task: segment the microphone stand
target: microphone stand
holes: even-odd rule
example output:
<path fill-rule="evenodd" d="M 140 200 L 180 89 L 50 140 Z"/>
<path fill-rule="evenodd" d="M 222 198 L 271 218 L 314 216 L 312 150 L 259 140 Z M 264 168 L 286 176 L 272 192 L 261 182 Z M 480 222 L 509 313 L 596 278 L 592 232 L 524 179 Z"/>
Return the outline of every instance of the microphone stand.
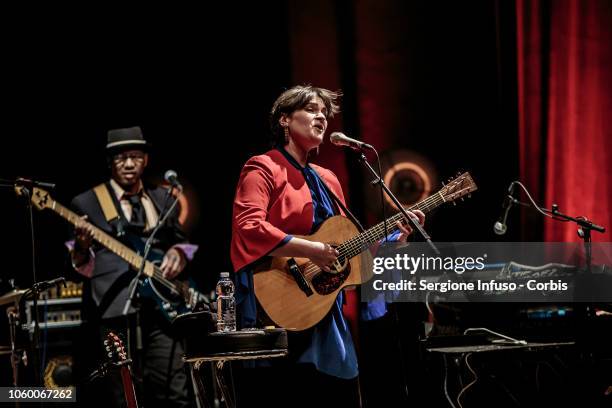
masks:
<path fill-rule="evenodd" d="M 159 216 L 157 223 L 151 233 L 146 242 L 142 257 L 142 262 L 136 275 L 132 280 L 128 288 L 129 293 L 122 313 L 127 319 L 129 310 L 136 298 L 138 286 L 142 284 L 141 280 L 144 276 L 144 270 L 154 237 L 176 206 L 182 192 L 182 187 L 178 184 L 177 187 L 178 193 L 167 211 Z M 136 311 L 136 350 L 142 350 L 142 336 L 138 311 Z M 128 318 L 127 328 L 128 336 L 128 357 L 131 357 L 131 343 L 129 339 L 130 326 Z M 169 195 L 174 187 L 173 185 L 167 194 Z"/>
<path fill-rule="evenodd" d="M 591 235 L 591 231 L 594 230 L 601 233 L 605 233 L 605 228 L 590 221 L 585 217 L 581 216 L 577 217 L 572 217 L 560 212 L 557 204 L 553 204 L 551 210 L 541 209 L 546 213 L 551 214 L 551 218 L 565 222 L 573 222 L 577 224 L 578 228 L 577 233 L 580 238 L 582 238 L 584 244 L 585 260 L 586 276 L 590 277 L 592 273 L 592 256 Z M 594 316 L 593 308 L 587 303 L 582 311 L 584 319 L 585 321 Z"/>
<path fill-rule="evenodd" d="M 512 190 L 514 183 L 520 186 L 526 194 L 531 203 L 531 204 L 522 202 L 509 195 L 512 204 L 517 204 L 528 207 L 532 207 L 542 214 L 555 220 L 566 222 L 573 222 L 577 224 L 578 228 L 577 232 L 579 237 L 583 239 L 585 251 L 585 260 L 587 273 L 591 273 L 591 262 L 592 258 L 591 243 L 591 231 L 594 230 L 601 233 L 605 233 L 605 227 L 596 224 L 588 220 L 585 216 L 574 217 L 561 213 L 557 204 L 553 204 L 550 210 L 537 205 L 523 184 L 518 181 L 512 181 L 510 188 Z"/>
<path fill-rule="evenodd" d="M 40 331 L 38 307 L 38 302 L 39 295 L 54 286 L 59 286 L 61 282 L 66 287 L 65 277 L 60 277 L 52 280 L 38 282 L 34 283 L 32 287 L 25 292 L 19 301 L 24 301 L 31 296 L 33 303 L 33 319 L 34 323 L 33 338 L 33 345 L 34 349 L 33 356 L 34 378 L 35 384 L 42 385 L 42 376 L 43 370 L 41 366 L 40 349 Z"/>
<path fill-rule="evenodd" d="M 42 290 L 41 288 L 46 282 L 37 283 L 36 272 L 36 262 L 35 235 L 33 219 L 33 213 L 31 197 L 31 187 L 55 188 L 55 184 L 36 181 L 23 178 L 18 178 L 13 180 L 0 179 L 0 187 L 6 187 L 13 188 L 19 195 L 23 195 L 26 199 L 29 216 L 29 223 L 31 235 L 32 269 L 33 285 L 26 295 L 33 293 L 34 321 L 33 344 L 34 342 L 33 365 L 35 369 L 34 380 L 36 385 L 41 385 L 41 375 L 42 367 L 39 367 L 41 360 L 40 356 L 39 317 L 37 305 L 38 297 Z M 26 298 L 24 293 L 22 299 Z"/>
<path fill-rule="evenodd" d="M 408 224 L 412 226 L 413 230 L 417 231 L 429 245 L 436 255 L 440 255 L 439 251 L 418 221 L 409 216 L 403 206 L 397 198 L 386 185 L 383 180 L 381 175 L 377 173 L 367 160 L 365 154 L 361 150 L 359 160 L 365 168 L 367 168 L 374 178 L 371 183 L 374 185 L 378 184 L 382 190 L 389 197 L 402 213 Z M 407 397 L 409 397 L 408 382 L 407 374 L 405 353 L 400 336 L 400 332 L 399 330 L 400 324 L 398 311 L 396 307 L 393 307 L 393 314 L 394 322 L 396 326 L 396 330 L 398 342 L 398 347 L 400 354 L 402 363 L 401 365 L 403 380 L 404 391 Z M 386 228 L 386 219 L 384 219 L 385 227 L 385 233 L 387 233 Z M 383 204 L 383 218 L 385 217 L 384 212 L 384 201 Z M 371 148 L 375 151 L 377 156 L 379 155 L 372 146 Z M 387 238 L 385 235 L 385 242 Z"/>
<path fill-rule="evenodd" d="M 381 177 L 372 167 L 367 160 L 366 156 L 362 152 L 360 155 L 359 160 L 371 173 L 374 177 L 374 181 L 370 182 L 374 185 L 379 185 L 380 187 L 398 208 L 411 227 L 418 232 L 421 236 L 429 245 L 436 255 L 440 255 L 440 252 L 436 246 L 432 242 L 430 237 L 417 220 L 414 219 L 409 216 L 403 206 L 397 198 L 386 185 Z"/>
<path fill-rule="evenodd" d="M 591 262 L 592 258 L 591 243 L 591 231 L 594 230 L 601 233 L 605 233 L 605 228 L 590 221 L 585 217 L 582 216 L 578 217 L 572 217 L 560 212 L 557 204 L 552 204 L 551 210 L 543 209 L 546 212 L 552 214 L 552 218 L 558 220 L 575 222 L 578 227 L 577 233 L 579 237 L 583 239 L 585 251 L 585 255 L 586 269 L 589 274 L 591 271 Z"/>
<path fill-rule="evenodd" d="M 560 212 L 557 204 L 553 204 L 550 210 L 542 209 L 545 213 L 550 214 L 551 218 L 565 222 L 573 222 L 577 224 L 578 228 L 577 233 L 582 239 L 584 243 L 586 274 L 586 281 L 588 284 L 588 279 L 592 277 L 592 260 L 591 231 L 594 230 L 601 233 L 605 233 L 605 228 L 590 221 L 585 216 L 573 217 L 569 216 Z M 578 321 L 584 326 L 579 328 L 578 333 L 579 338 L 582 338 L 582 344 L 581 348 L 585 354 L 587 364 L 594 365 L 593 345 L 590 341 L 588 333 L 592 333 L 589 329 L 589 322 L 595 315 L 593 303 L 588 302 L 579 304 L 578 310 Z M 579 281 L 576 281 L 575 293 L 579 288 Z M 580 292 L 578 296 L 583 296 Z"/>
<path fill-rule="evenodd" d="M 594 230 L 601 233 L 605 233 L 605 227 L 596 224 L 588 220 L 585 216 L 574 217 L 561 213 L 557 204 L 552 205 L 550 210 L 539 206 L 535 202 L 524 185 L 520 181 L 515 181 L 511 184 L 518 184 L 526 194 L 533 208 L 534 208 L 543 215 L 562 222 L 573 222 L 577 224 L 578 228 L 577 233 L 583 240 L 585 253 L 586 275 L 591 276 L 592 251 L 591 244 L 591 232 Z M 587 338 L 584 334 L 587 322 L 593 316 L 593 312 L 590 302 L 583 306 L 580 302 L 580 306 L 576 306 L 578 319 L 584 326 L 577 331 L 578 335 L 582 335 L 582 338 Z M 583 349 L 587 356 L 588 362 L 592 364 L 592 352 L 590 348 L 587 344 L 583 344 Z M 519 201 L 518 204 L 530 206 L 528 203 L 523 203 Z"/>

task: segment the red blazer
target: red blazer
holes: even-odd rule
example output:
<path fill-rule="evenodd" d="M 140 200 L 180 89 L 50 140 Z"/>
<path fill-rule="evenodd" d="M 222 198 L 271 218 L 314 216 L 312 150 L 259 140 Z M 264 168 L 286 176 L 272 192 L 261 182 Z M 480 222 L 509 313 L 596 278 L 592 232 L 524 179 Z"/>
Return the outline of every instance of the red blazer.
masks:
<path fill-rule="evenodd" d="M 310 190 L 301 171 L 291 164 L 279 150 L 272 150 L 262 155 L 251 157 L 243 167 L 237 187 L 233 208 L 232 238 L 231 245 L 231 258 L 235 272 L 267 255 L 274 249 L 289 235 L 309 235 L 313 221 L 313 204 Z M 310 164 L 332 192 L 344 203 L 344 198 L 340 183 L 334 173 L 329 170 L 316 165 Z"/>

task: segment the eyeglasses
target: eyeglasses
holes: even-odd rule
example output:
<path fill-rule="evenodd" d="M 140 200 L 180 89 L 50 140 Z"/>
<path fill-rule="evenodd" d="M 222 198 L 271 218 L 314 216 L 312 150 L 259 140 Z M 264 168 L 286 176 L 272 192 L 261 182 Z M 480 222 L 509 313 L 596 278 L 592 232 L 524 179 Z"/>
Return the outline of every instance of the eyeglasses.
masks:
<path fill-rule="evenodd" d="M 131 159 L 134 163 L 138 163 L 139 164 L 143 162 L 145 157 L 145 153 L 125 153 L 121 154 L 118 154 L 112 157 L 113 164 L 122 165 L 129 159 Z"/>

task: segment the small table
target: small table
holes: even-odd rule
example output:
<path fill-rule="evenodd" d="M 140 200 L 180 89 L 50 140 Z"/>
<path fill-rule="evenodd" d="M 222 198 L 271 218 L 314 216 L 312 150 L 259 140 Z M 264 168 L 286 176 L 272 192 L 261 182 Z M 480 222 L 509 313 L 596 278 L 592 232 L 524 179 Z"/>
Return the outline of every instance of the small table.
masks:
<path fill-rule="evenodd" d="M 538 342 L 519 344 L 508 342 L 503 342 L 488 344 L 435 347 L 425 347 L 426 351 L 440 355 L 442 357 L 444 365 L 444 380 L 443 384 L 445 396 L 449 402 L 449 406 L 454 406 L 448 389 L 449 371 L 449 357 L 454 361 L 456 370 L 459 377 L 461 376 L 461 362 L 463 361 L 474 376 L 474 380 L 462 389 L 456 396 L 454 400 L 458 402 L 460 398 L 482 375 L 477 376 L 475 371 L 469 366 L 468 357 L 472 355 L 501 355 L 505 356 L 509 352 L 530 352 L 560 350 L 573 347 L 577 344 L 573 341 L 560 341 L 558 342 Z M 506 389 L 509 396 L 517 405 L 521 405 L 520 401 Z"/>
<path fill-rule="evenodd" d="M 191 335 L 186 336 L 184 361 L 188 364 L 198 408 L 212 406 L 211 399 L 202 380 L 203 374 L 201 370 L 206 363 L 210 363 L 213 380 L 213 386 L 219 389 L 222 401 L 226 407 L 235 407 L 233 384 L 228 385 L 225 380 L 225 363 L 235 360 L 251 360 L 283 357 L 288 354 L 287 339 L 287 333 L 285 329 L 272 328 L 274 329 L 248 329 L 232 332 L 218 332 L 209 334 Z"/>
<path fill-rule="evenodd" d="M 567 342 L 558 342 L 542 343 L 540 342 L 521 344 L 502 343 L 467 346 L 443 347 L 434 347 L 426 348 L 426 351 L 449 354 L 458 354 L 475 353 L 516 350 L 521 349 L 531 351 L 543 349 L 557 348 L 576 345 L 574 341 Z"/>

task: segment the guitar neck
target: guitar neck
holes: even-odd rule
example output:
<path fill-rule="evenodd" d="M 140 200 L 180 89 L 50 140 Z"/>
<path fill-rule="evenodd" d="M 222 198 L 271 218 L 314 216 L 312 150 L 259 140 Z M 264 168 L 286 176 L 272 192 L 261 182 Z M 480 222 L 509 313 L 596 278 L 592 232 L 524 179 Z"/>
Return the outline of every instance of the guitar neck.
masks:
<path fill-rule="evenodd" d="M 362 233 L 345 242 L 336 249 L 340 252 L 340 255 L 349 259 L 361 253 L 372 245 L 385 237 L 385 222 L 380 222 Z M 406 209 L 408 211 L 420 210 L 426 214 L 439 206 L 445 202 L 444 196 L 439 192 Z M 399 212 L 386 220 L 387 229 L 389 233 L 397 229 L 396 224 L 399 221 L 406 224 L 403 212 Z"/>
<path fill-rule="evenodd" d="M 94 240 L 130 264 L 134 269 L 139 270 L 143 262 L 143 258 L 131 249 L 114 238 L 110 236 L 105 232 L 92 224 L 88 224 L 92 227 Z M 81 221 L 81 218 L 74 212 L 54 200 L 53 200 L 50 206 L 51 209 L 63 218 L 75 226 Z M 150 277 L 154 277 L 155 265 L 148 261 L 146 261 L 144 269 L 144 274 Z"/>
<path fill-rule="evenodd" d="M 137 402 L 134 388 L 131 376 L 131 373 L 128 367 L 125 366 L 120 369 L 124 391 L 125 396 L 128 408 L 137 408 L 138 406 Z"/>

